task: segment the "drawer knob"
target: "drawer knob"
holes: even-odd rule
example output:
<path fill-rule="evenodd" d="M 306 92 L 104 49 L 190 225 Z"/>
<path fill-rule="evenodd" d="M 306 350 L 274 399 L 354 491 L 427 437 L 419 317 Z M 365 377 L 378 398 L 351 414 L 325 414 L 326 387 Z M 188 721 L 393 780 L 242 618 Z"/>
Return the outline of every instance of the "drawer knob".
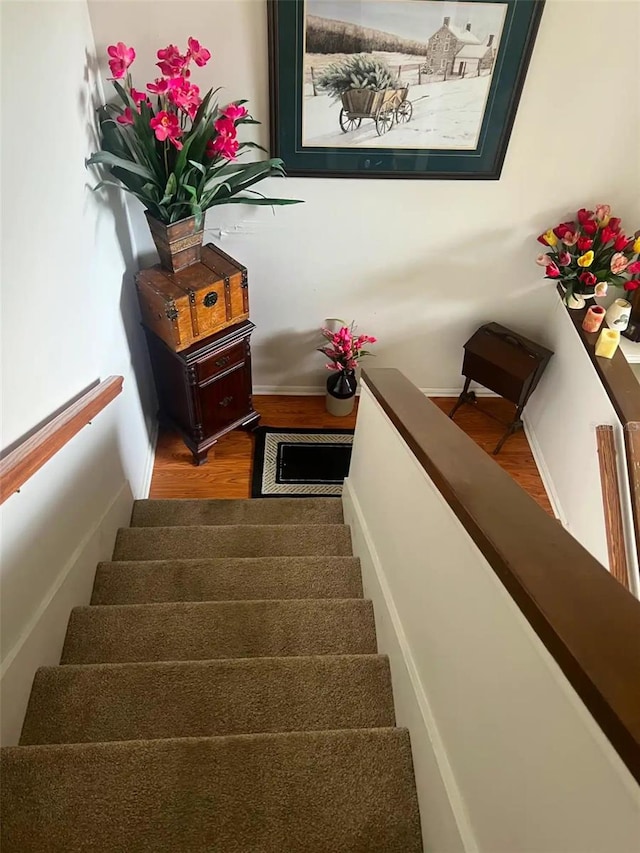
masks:
<path fill-rule="evenodd" d="M 233 396 L 226 396 L 221 400 L 219 404 L 221 407 L 225 407 L 229 405 L 233 400 Z"/>
<path fill-rule="evenodd" d="M 230 356 L 225 356 L 220 358 L 215 361 L 215 366 L 219 368 L 221 368 L 228 364 L 230 360 Z"/>
<path fill-rule="evenodd" d="M 213 307 L 217 302 L 218 298 L 218 294 L 214 291 L 213 291 L 206 294 L 203 300 L 204 307 Z"/>

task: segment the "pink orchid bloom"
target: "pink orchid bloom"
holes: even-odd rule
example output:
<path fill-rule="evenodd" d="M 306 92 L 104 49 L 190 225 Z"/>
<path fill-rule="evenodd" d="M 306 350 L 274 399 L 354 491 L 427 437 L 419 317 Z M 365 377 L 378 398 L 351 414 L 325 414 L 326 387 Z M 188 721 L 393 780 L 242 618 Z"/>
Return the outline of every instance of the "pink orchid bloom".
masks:
<path fill-rule="evenodd" d="M 188 56 L 193 59 L 196 64 L 200 67 L 204 67 L 211 57 L 210 51 L 200 45 L 199 41 L 192 37 L 189 37 L 188 42 Z"/>
<path fill-rule="evenodd" d="M 214 128 L 219 135 L 235 139 L 237 132 L 233 121 L 223 115 L 214 122 Z"/>
<path fill-rule="evenodd" d="M 117 122 L 123 125 L 133 125 L 134 121 L 133 114 L 131 108 L 127 106 L 124 111 L 122 115 L 117 116 Z"/>
<path fill-rule="evenodd" d="M 165 111 L 161 111 L 150 120 L 150 127 L 154 130 L 156 138 L 160 141 L 166 141 L 167 139 L 179 150 L 183 147 L 179 139 L 183 132 L 179 125 L 178 119 L 176 115 Z"/>
<path fill-rule="evenodd" d="M 139 105 L 139 104 L 148 100 L 146 92 L 139 91 L 132 87 L 130 93 L 132 98 L 135 103 Z"/>
<path fill-rule="evenodd" d="M 148 83 L 146 89 L 155 94 L 163 94 L 167 92 L 169 84 L 167 80 L 163 78 L 157 78 L 154 83 Z"/>
<path fill-rule="evenodd" d="M 182 109 L 193 119 L 202 101 L 199 95 L 199 87 L 190 83 L 183 77 L 172 78 L 168 81 L 169 89 L 169 100 Z"/>
<path fill-rule="evenodd" d="M 222 110 L 222 115 L 235 122 L 247 116 L 249 111 L 244 106 L 231 103 Z"/>
<path fill-rule="evenodd" d="M 162 61 L 156 63 L 165 77 L 174 77 L 185 72 L 188 64 L 189 58 L 180 54 L 178 49 L 175 45 L 171 44 L 165 48 L 157 51 L 157 58 Z"/>
<path fill-rule="evenodd" d="M 611 259 L 610 265 L 611 273 L 616 274 L 622 273 L 626 269 L 629 264 L 629 261 L 622 253 L 618 252 L 619 253 L 614 253 Z"/>
<path fill-rule="evenodd" d="M 220 155 L 229 160 L 235 160 L 240 145 L 236 139 L 226 135 L 219 135 L 214 139 L 209 141 L 207 145 L 206 152 L 207 156 L 211 158 Z"/>
<path fill-rule="evenodd" d="M 377 342 L 377 339 L 374 337 L 366 335 L 362 335 L 357 338 L 356 345 L 359 349 L 365 344 L 370 343 L 372 344 Z"/>
<path fill-rule="evenodd" d="M 107 48 L 107 52 L 110 58 L 109 64 L 113 79 L 120 79 L 125 76 L 126 71 L 135 59 L 136 55 L 134 48 L 127 48 L 123 42 L 119 42 L 115 45 L 112 45 Z"/>

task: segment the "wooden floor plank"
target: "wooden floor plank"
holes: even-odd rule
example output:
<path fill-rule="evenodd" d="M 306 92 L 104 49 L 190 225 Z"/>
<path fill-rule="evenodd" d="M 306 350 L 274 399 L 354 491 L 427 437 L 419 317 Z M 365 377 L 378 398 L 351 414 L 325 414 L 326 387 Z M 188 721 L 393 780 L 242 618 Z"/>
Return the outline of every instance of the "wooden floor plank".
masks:
<path fill-rule="evenodd" d="M 160 432 L 150 493 L 151 498 L 246 498 L 250 496 L 250 483 L 253 446 L 253 437 L 244 431 L 236 430 L 221 439 L 209 454 L 209 462 L 199 467 L 192 465 L 192 456 L 176 433 Z M 351 428 L 355 426 L 356 412 L 346 418 L 336 418 L 326 412 L 323 396 L 270 396 L 254 396 L 254 405 L 262 415 L 261 425 L 277 427 L 320 428 Z M 477 407 L 465 405 L 456 414 L 455 422 L 486 452 L 491 453 L 504 429 L 502 425 L 477 409 L 485 410 L 506 422 L 512 417 L 513 407 L 504 400 L 496 398 L 481 398 Z M 546 511 L 553 515 L 551 507 L 525 435 L 521 431 L 507 440 L 496 460 Z M 454 398 L 433 398 L 433 402 L 445 412 L 449 411 L 455 402 Z"/>

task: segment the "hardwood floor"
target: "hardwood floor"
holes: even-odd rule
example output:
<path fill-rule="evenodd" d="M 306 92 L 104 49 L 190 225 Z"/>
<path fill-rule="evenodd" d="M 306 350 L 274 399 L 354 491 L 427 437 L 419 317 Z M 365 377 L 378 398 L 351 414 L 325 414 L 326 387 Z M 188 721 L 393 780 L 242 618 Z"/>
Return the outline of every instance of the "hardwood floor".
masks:
<path fill-rule="evenodd" d="M 176 433 L 161 432 L 158 441 L 150 494 L 151 498 L 246 498 L 250 496 L 250 485 L 253 437 L 244 431 L 236 430 L 221 439 L 209 454 L 209 461 L 201 467 L 193 466 L 191 454 Z M 356 414 L 338 419 L 325 412 L 324 396 L 273 396 L 254 396 L 254 405 L 262 415 L 261 425 L 280 427 L 334 428 L 341 427 L 351 428 L 355 426 Z M 519 432 L 508 440 L 496 460 L 548 513 L 553 514 L 524 432 Z M 502 425 L 470 405 L 465 405 L 456 414 L 455 422 L 484 450 L 491 453 L 503 431 Z M 512 417 L 513 407 L 504 400 L 496 398 L 481 398 L 478 405 L 504 421 Z M 452 398 L 433 398 L 433 402 L 447 413 L 456 401 Z"/>

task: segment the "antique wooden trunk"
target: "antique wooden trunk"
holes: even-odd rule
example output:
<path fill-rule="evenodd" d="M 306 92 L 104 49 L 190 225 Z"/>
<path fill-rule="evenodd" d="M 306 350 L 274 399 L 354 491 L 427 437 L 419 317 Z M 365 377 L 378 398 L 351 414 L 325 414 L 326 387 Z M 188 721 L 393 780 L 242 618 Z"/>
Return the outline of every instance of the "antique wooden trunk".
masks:
<path fill-rule="evenodd" d="M 136 281 L 143 323 L 173 350 L 181 351 L 219 331 L 248 319 L 249 315 L 248 282 L 247 269 L 213 244 L 202 246 L 201 261 L 176 272 L 172 272 L 158 265 L 138 272 Z"/>

